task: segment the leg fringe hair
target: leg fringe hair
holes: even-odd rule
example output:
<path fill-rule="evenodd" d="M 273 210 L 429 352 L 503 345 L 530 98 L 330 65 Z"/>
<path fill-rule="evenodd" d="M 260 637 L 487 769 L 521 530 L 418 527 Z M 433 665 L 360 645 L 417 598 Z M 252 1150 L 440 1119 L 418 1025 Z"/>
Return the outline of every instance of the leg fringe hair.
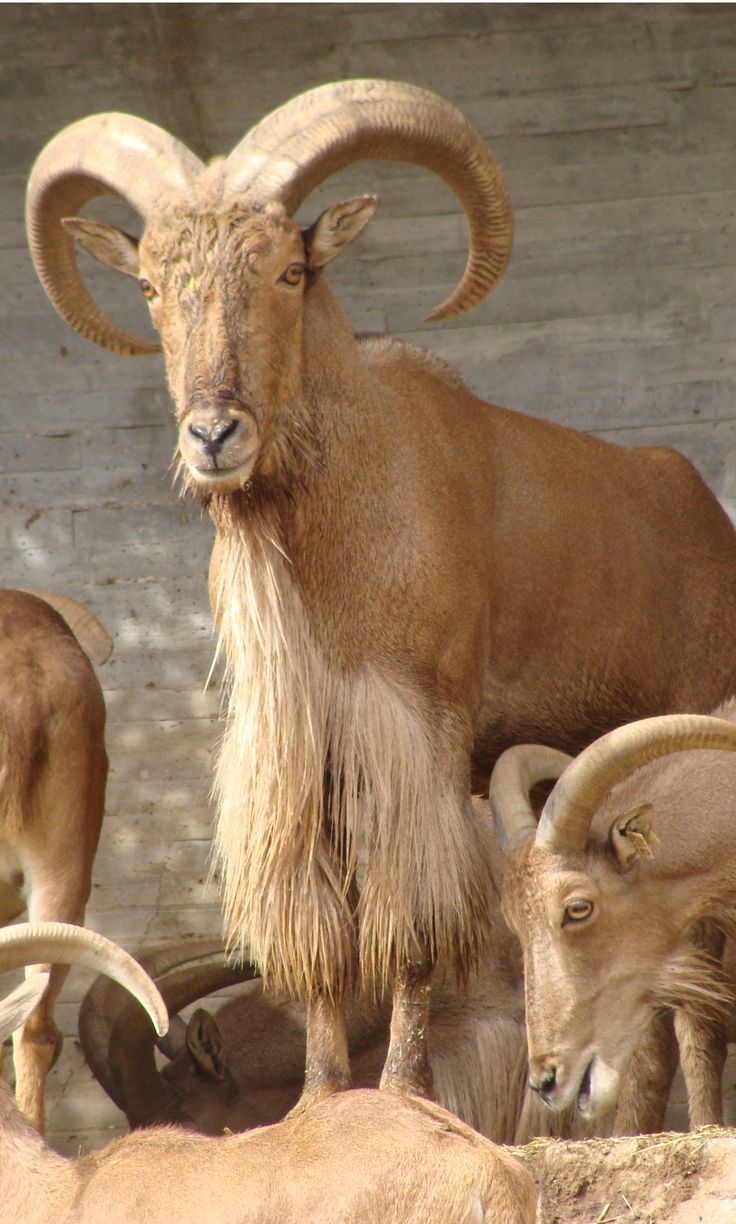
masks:
<path fill-rule="evenodd" d="M 329 669 L 314 642 L 284 554 L 266 525 L 259 531 L 230 531 L 218 569 L 215 598 L 230 697 L 226 728 L 216 770 L 215 789 L 218 812 L 213 864 L 220 870 L 231 950 L 254 958 L 270 985 L 307 999 L 324 990 L 339 995 L 352 985 L 358 953 L 364 987 L 380 988 L 399 964 L 413 960 L 419 935 L 429 939 L 434 956 L 464 973 L 488 938 L 487 872 L 475 822 L 443 770 L 442 736 L 424 718 L 417 698 L 372 670 L 337 675 Z M 355 913 L 356 884 L 361 888 Z"/>

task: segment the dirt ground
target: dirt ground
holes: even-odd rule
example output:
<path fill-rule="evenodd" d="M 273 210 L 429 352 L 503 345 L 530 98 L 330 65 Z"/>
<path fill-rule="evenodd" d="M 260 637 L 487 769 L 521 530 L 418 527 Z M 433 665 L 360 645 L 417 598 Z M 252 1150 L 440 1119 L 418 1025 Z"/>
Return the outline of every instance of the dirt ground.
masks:
<path fill-rule="evenodd" d="M 536 1224 L 721 1224 L 736 1222 L 736 1129 L 703 1128 L 690 1134 L 670 1133 L 632 1138 L 591 1140 L 577 1143 L 538 1139 L 517 1153 L 531 1168 L 541 1189 Z"/>

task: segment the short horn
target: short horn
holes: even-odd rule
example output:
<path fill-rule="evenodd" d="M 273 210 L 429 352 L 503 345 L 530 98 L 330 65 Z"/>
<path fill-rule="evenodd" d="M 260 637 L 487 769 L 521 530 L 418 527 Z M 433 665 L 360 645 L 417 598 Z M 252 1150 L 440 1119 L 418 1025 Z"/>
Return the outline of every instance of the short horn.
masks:
<path fill-rule="evenodd" d="M 32 964 L 77 964 L 111 977 L 133 995 L 148 1015 L 157 1035 L 162 1036 L 168 1029 L 168 1015 L 165 1003 L 153 981 L 137 962 L 128 953 L 100 934 L 72 924 L 50 922 L 46 923 L 24 923 L 0 929 L 0 974 Z"/>
<path fill-rule="evenodd" d="M 489 797 L 497 838 L 504 854 L 511 852 L 527 837 L 537 833 L 537 825 L 530 799 L 531 790 L 539 782 L 558 779 L 574 759 L 557 750 L 540 745 L 517 745 L 504 751 L 496 762 L 490 780 Z"/>
<path fill-rule="evenodd" d="M 75 216 L 90 199 L 106 193 L 124 200 L 144 218 L 185 189 L 202 170 L 204 164 L 174 137 L 156 125 L 130 115 L 111 112 L 86 117 L 64 129 L 45 146 L 31 170 L 26 197 L 26 225 L 28 242 L 35 268 L 48 297 L 65 320 L 84 337 L 111 351 L 131 355 L 145 355 L 160 351 L 160 345 L 130 334 L 117 326 L 95 303 L 85 285 L 78 268 L 73 240 L 60 223 L 63 217 Z"/>
<path fill-rule="evenodd" d="M 427 317 L 432 321 L 452 317 L 475 306 L 493 287 L 507 266 L 512 244 L 512 214 L 510 198 L 500 170 L 489 149 L 459 111 L 434 93 L 403 83 L 371 79 L 345 81 L 316 88 L 291 100 L 256 125 L 233 150 L 225 164 L 227 190 L 235 196 L 246 194 L 249 199 L 279 200 L 291 215 L 311 191 L 333 173 L 353 163 L 373 159 L 403 160 L 433 170 L 448 184 L 464 209 L 469 231 L 469 253 L 463 277 L 453 293 Z"/>
<path fill-rule="evenodd" d="M 536 837 L 536 845 L 546 850 L 568 852 L 585 849 L 593 815 L 608 792 L 637 769 L 661 757 L 675 752 L 696 749 L 716 749 L 736 751 L 736 723 L 707 715 L 673 714 L 640 720 L 620 727 L 601 737 L 583 751 L 567 769 L 548 798 L 541 816 Z"/>

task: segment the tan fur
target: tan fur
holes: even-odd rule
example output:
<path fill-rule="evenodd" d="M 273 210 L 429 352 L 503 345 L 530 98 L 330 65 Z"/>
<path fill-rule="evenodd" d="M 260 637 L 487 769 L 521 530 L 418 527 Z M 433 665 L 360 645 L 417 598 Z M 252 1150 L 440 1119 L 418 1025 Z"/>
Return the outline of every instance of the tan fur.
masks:
<path fill-rule="evenodd" d="M 533 1178 L 511 1154 L 498 1148 L 443 1110 L 422 1101 L 367 1091 L 344 1093 L 317 1104 L 299 1118 L 244 1134 L 217 1138 L 198 1136 L 175 1128 L 135 1132 L 86 1157 L 67 1161 L 45 1147 L 15 1108 L 8 1087 L 0 1081 L 0 1196 L 4 1217 L 28 1224 L 99 1224 L 113 1218 L 117 1224 L 169 1224 L 198 1224 L 216 1218 L 219 1224 L 253 1224 L 272 1219 L 284 1224 L 325 1224 L 421 1224 L 430 1219 L 449 1224 L 534 1224 L 536 1193 Z"/>
<path fill-rule="evenodd" d="M 369 1224 L 416 1224 L 432 1218 L 458 1224 L 505 1221 L 509 1224 L 533 1224 L 536 1198 L 534 1181 L 519 1162 L 436 1105 L 369 1091 L 339 1094 L 276 1126 L 259 1128 L 247 1134 L 205 1138 L 171 1126 L 135 1132 L 79 1160 L 65 1160 L 49 1149 L 17 1108 L 8 1085 L 0 1079 L 0 1214 L 23 1224 L 101 1224 L 110 1218 L 121 1224 L 144 1220 L 149 1224 L 195 1224 L 216 1219 L 219 1224 L 261 1224 L 264 1220 L 321 1224 L 365 1221 Z M 105 961 L 118 981 L 126 981 L 162 1032 L 167 1012 L 154 986 L 134 965 L 123 966 L 114 946 L 105 949 Z M 45 986 L 39 977 L 22 984 L 0 1002 L 0 1043 L 33 1007 Z M 89 944 L 80 939 L 72 949 L 60 931 L 64 960 L 89 966 L 102 960 L 96 947 L 90 960 Z M 26 931 L 22 956 L 38 955 L 34 930 Z M 46 953 L 54 942 L 47 926 L 40 933 Z M 4 964 L 9 968 L 18 963 L 18 946 Z"/>
<path fill-rule="evenodd" d="M 661 1008 L 673 1009 L 689 1100 L 691 1126 L 722 1122 L 720 1079 L 727 1036 L 736 1032 L 734 1010 L 733 938 L 736 870 L 733 853 L 736 804 L 736 759 L 734 752 L 694 749 L 645 764 L 615 786 L 593 814 L 588 846 L 584 852 L 552 853 L 528 840 L 511 858 L 504 880 L 504 909 L 524 948 L 530 1072 L 537 1081 L 553 1066 L 556 1072 L 552 1102 L 567 1102 L 593 1053 L 621 1075 L 653 1015 Z M 659 840 L 652 856 L 639 856 L 628 871 L 622 870 L 607 842 L 614 821 L 642 801 L 650 806 L 654 831 Z M 571 896 L 593 899 L 594 917 L 577 931 L 561 924 L 564 900 Z M 736 722 L 736 701 L 730 700 L 713 713 Z M 728 972 L 721 963 L 725 938 L 730 935 Z"/>
<path fill-rule="evenodd" d="M 304 1005 L 281 994 L 264 993 L 260 982 L 250 981 L 204 1022 L 199 1007 L 187 1025 L 176 1025 L 166 1042 L 171 1061 L 160 1074 L 153 1060 L 153 1035 L 130 997 L 114 983 L 100 976 L 82 1001 L 79 1027 L 81 1044 L 92 1071 L 133 1126 L 172 1122 L 215 1135 L 226 1127 L 238 1131 L 280 1120 L 296 1104 L 303 1085 L 306 1017 Z M 503 921 L 493 881 L 501 876 L 502 860 L 491 829 L 487 802 L 475 799 L 474 808 L 488 861 L 491 938 L 485 954 L 465 985 L 437 969 L 433 980 L 428 1048 L 437 1102 L 496 1143 L 523 1143 L 535 1135 L 580 1136 L 600 1132 L 571 1112 L 553 1115 L 526 1085 L 526 1039 L 521 954 L 518 942 Z M 206 996 L 253 974 L 254 966 L 226 967 L 223 950 L 213 941 L 201 940 L 142 953 L 142 964 L 154 978 L 171 1011 L 190 1009 L 195 1000 L 209 1006 Z M 660 1069 L 667 1052 L 648 1042 L 627 1079 L 616 1126 L 620 1134 L 661 1128 L 675 1063 Z M 347 1001 L 347 1029 L 354 1086 L 376 1087 L 384 1067 L 391 1010 L 388 993 L 372 1007 L 361 994 Z"/>
<path fill-rule="evenodd" d="M 464 975 L 489 939 L 487 907 L 469 809 L 471 775 L 482 786 L 498 753 L 513 742 L 543 740 L 571 752 L 621 721 L 678 708 L 706 709 L 736 689 L 736 536 L 727 518 L 690 464 L 672 451 L 617 446 L 482 402 L 442 363 L 410 344 L 369 338 L 357 343 L 322 274 L 329 230 L 361 212 L 334 205 L 304 233 L 273 200 L 237 206 L 218 198 L 216 168 L 183 198 L 162 202 L 147 219 L 140 246 L 111 262 L 102 227 L 75 235 L 96 257 L 148 282 L 151 317 L 160 334 L 178 426 L 178 458 L 187 484 L 208 502 L 217 529 L 212 588 L 229 675 L 229 719 L 217 772 L 218 846 L 232 946 L 252 948 L 269 978 L 312 1000 L 321 993 L 338 1000 L 357 970 L 371 989 L 429 951 Z M 343 1082 L 348 1072 L 338 1056 L 319 1073 Z"/>
<path fill-rule="evenodd" d="M 4 838 L 15 840 L 33 817 L 33 778 L 35 770 L 43 768 L 47 748 L 44 723 L 47 711 L 40 710 L 33 694 L 27 692 L 17 694 L 15 712 L 20 729 L 20 735 L 6 724 L 0 727 L 0 828 Z"/>
<path fill-rule="evenodd" d="M 306 1018 L 304 1004 L 262 989 L 262 983 L 251 981 L 208 1020 L 203 1038 L 201 1012 L 173 1040 L 172 1060 L 161 1075 L 155 1069 L 152 1053 L 153 1035 L 130 996 L 120 987 L 101 975 L 84 998 L 80 1012 L 80 1039 L 90 1068 L 133 1125 L 170 1121 L 211 1133 L 221 1133 L 224 1127 L 239 1130 L 279 1120 L 297 1101 L 303 1083 Z M 549 1116 L 535 1097 L 531 1112 L 523 1106 L 526 1090 L 524 1010 L 520 950 L 502 918 L 495 882 L 502 866 L 485 801 L 474 800 L 474 814 L 486 861 L 491 934 L 486 953 L 463 986 L 452 973 L 436 971 L 432 987 L 429 1052 L 438 1102 L 492 1140 L 507 1143 L 531 1137 Z M 212 940 L 168 947 L 141 956 L 142 963 L 155 980 L 170 1010 L 180 1011 L 232 981 L 239 971 L 225 966 L 222 952 Z M 390 992 L 372 1004 L 360 993 L 348 1000 L 347 1025 L 354 1085 L 375 1088 L 384 1065 L 390 1019 Z M 203 1042 L 220 1052 L 215 1066 L 205 1049 L 195 1058 Z M 559 1119 L 558 1134 L 570 1134 L 569 1119 Z M 246 964 L 241 971 L 245 979 L 254 969 Z"/>
<path fill-rule="evenodd" d="M 53 920 L 82 923 L 91 885 L 91 872 L 103 814 L 107 761 L 104 744 L 105 711 L 101 688 L 91 665 L 62 617 L 36 595 L 4 589 L 0 594 L 0 872 L 0 922 L 8 922 L 27 908 L 31 921 Z M 39 1129 L 43 1131 L 45 1080 L 62 1040 L 53 1019 L 53 1006 L 69 969 L 54 965 L 44 997 L 14 1038 L 14 1059 L 18 1103 Z"/>
<path fill-rule="evenodd" d="M 652 1001 L 666 1007 L 676 1002 L 677 1006 L 704 1018 L 726 1022 L 736 1002 L 733 991 L 733 984 L 725 981 L 721 964 L 693 946 L 687 946 L 676 949 L 659 968 L 650 985 Z"/>

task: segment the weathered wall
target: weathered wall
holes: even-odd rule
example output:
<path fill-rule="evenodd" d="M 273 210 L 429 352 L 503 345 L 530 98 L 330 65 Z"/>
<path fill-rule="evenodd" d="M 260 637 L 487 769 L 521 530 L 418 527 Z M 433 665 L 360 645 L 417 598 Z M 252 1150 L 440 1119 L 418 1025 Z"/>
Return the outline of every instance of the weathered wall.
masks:
<path fill-rule="evenodd" d="M 496 292 L 467 318 L 425 328 L 420 320 L 449 290 L 464 264 L 464 225 L 446 188 L 429 175 L 397 164 L 362 165 L 332 181 L 303 209 L 306 216 L 343 193 L 378 190 L 383 202 L 379 216 L 330 276 L 357 328 L 386 329 L 416 338 L 459 365 L 475 389 L 498 402 L 635 444 L 655 441 L 676 445 L 692 458 L 719 495 L 736 507 L 736 458 L 734 265 L 736 261 L 736 9 L 735 5 L 216 4 L 3 6 L 0 171 L 0 269 L 2 325 L 0 539 L 4 584 L 59 588 L 89 602 L 115 635 L 115 654 L 100 672 L 109 705 L 111 773 L 108 812 L 89 912 L 90 924 L 129 946 L 219 928 L 217 896 L 204 885 L 210 816 L 207 797 L 218 704 L 216 688 L 204 689 L 213 649 L 204 582 L 211 530 L 194 505 L 178 501 L 167 469 L 174 442 L 160 360 L 115 358 L 77 338 L 56 316 L 35 279 L 23 238 L 24 178 L 37 151 L 63 124 L 98 110 L 130 110 L 167 127 L 204 157 L 228 150 L 250 124 L 295 93 L 333 78 L 392 76 L 434 89 L 459 106 L 492 145 L 506 173 L 515 203 L 517 236 L 510 270 Z M 54 1074 L 53 1136 L 72 1149 L 82 1129 L 115 1117 L 85 1078 L 72 1041 Z M 89 273 L 103 300 L 129 322 L 144 320 L 136 289 L 96 266 Z M 60 1016 L 71 1034 L 84 975 L 74 974 Z"/>

